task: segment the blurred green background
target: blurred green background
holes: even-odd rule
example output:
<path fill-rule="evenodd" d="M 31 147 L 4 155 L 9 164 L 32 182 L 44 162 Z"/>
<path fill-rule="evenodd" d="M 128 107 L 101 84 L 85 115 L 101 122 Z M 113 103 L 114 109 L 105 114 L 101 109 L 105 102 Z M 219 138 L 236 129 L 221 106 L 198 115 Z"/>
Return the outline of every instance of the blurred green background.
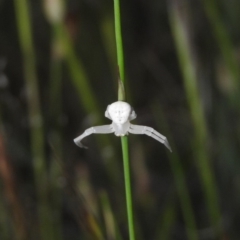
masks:
<path fill-rule="evenodd" d="M 96 240 L 100 239 L 115 240 L 128 239 L 128 233 L 124 183 L 120 139 L 111 134 L 90 136 L 83 141 L 90 149 L 80 149 L 73 142 L 73 138 L 81 134 L 87 127 L 111 123 L 103 116 L 107 105 L 117 100 L 117 86 L 118 72 L 115 43 L 113 0 L 0 0 L 0 240 L 7 240 Z M 136 135 L 129 136 L 134 214 L 137 239 L 142 240 L 216 240 L 240 240 L 240 159 L 240 72 L 239 68 L 240 50 L 239 45 L 240 2 L 236 0 L 148 0 L 121 0 L 122 31 L 125 59 L 126 89 L 128 102 L 133 106 L 138 116 L 134 124 L 150 126 L 168 137 L 173 150 L 172 154 L 161 144 L 146 136 Z"/>

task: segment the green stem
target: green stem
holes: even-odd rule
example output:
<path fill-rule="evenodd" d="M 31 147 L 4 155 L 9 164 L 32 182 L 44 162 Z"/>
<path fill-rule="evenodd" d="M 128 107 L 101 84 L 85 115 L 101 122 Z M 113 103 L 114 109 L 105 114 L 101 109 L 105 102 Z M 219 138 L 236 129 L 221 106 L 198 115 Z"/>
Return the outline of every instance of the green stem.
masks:
<path fill-rule="evenodd" d="M 126 196 L 127 208 L 128 220 L 129 230 L 129 234 L 130 240 L 134 240 L 135 238 L 134 227 L 133 214 L 132 201 L 131 188 L 130 169 L 129 159 L 128 142 L 128 137 L 126 136 L 122 137 L 121 138 L 122 147 L 123 157 L 124 172 L 125 188 Z"/>
<path fill-rule="evenodd" d="M 129 235 L 130 240 L 134 240 L 135 238 L 134 226 L 133 215 L 132 201 L 131 190 L 131 182 L 129 158 L 128 144 L 128 140 L 127 136 L 121 137 L 122 150 L 123 154 L 124 175 L 125 183 L 126 198 L 127 210 L 128 217 Z M 124 86 L 125 82 L 124 73 L 124 59 L 123 48 L 121 30 L 120 8 L 120 5 L 119 0 L 114 0 L 114 5 L 115 27 L 116 44 L 117 50 L 117 57 L 120 77 L 119 82 L 118 100 L 125 100 L 125 95 Z"/>
<path fill-rule="evenodd" d="M 29 6 L 29 1 L 25 0 L 15 0 L 16 19 L 16 23 L 18 28 L 19 34 L 19 42 L 22 53 L 23 59 L 23 66 L 25 83 L 27 92 L 28 114 L 29 121 L 30 127 L 30 134 L 31 150 L 33 162 L 33 168 L 36 186 L 37 190 L 38 204 L 38 208 L 39 220 L 41 232 L 41 239 L 45 239 L 51 234 L 52 228 L 51 224 L 49 220 L 49 213 L 47 195 L 47 188 L 46 190 L 47 182 L 46 173 L 45 156 L 44 149 L 43 120 L 41 111 L 39 91 L 36 68 L 34 47 L 33 45 L 32 30 Z"/>
<path fill-rule="evenodd" d="M 170 21 L 175 42 L 177 53 L 179 58 L 180 66 L 182 71 L 185 88 L 195 130 L 195 152 L 198 166 L 202 182 L 205 195 L 211 223 L 215 228 L 217 233 L 219 230 L 219 222 L 221 218 L 221 214 L 218 199 L 218 193 L 213 170 L 210 163 L 210 158 L 207 149 L 206 144 L 208 140 L 208 136 L 206 123 L 200 97 L 198 91 L 197 83 L 196 66 L 196 62 L 194 62 L 193 54 L 191 46 L 188 26 L 185 18 L 187 14 L 182 12 L 181 3 L 186 5 L 186 1 L 171 0 L 169 6 Z"/>
<path fill-rule="evenodd" d="M 124 61 L 123 46 L 122 41 L 121 26 L 120 9 L 120 5 L 119 0 L 114 0 L 114 7 L 115 25 L 115 32 L 116 40 L 117 56 L 119 71 L 120 77 L 123 84 L 125 83 L 124 72 Z"/>

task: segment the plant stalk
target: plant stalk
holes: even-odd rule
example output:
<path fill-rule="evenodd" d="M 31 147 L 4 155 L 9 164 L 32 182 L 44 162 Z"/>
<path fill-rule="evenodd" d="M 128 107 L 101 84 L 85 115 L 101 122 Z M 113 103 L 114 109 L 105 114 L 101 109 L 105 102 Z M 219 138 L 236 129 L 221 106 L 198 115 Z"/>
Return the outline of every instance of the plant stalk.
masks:
<path fill-rule="evenodd" d="M 119 69 L 119 73 L 121 80 L 123 82 L 123 86 L 125 82 L 124 73 L 124 57 L 122 40 L 121 25 L 120 5 L 120 0 L 114 0 L 114 8 L 115 26 L 115 34 L 116 40 L 117 56 L 117 60 Z"/>
<path fill-rule="evenodd" d="M 129 160 L 128 141 L 128 137 L 126 136 L 122 137 L 121 138 L 122 149 L 123 155 L 124 175 L 125 185 L 126 198 L 127 208 L 128 219 L 129 231 L 129 238 L 130 240 L 134 240 L 135 238 L 134 226 L 133 215 L 132 199 L 131 188 L 131 182 L 130 167 Z"/>
<path fill-rule="evenodd" d="M 124 175 L 125 185 L 126 196 L 127 212 L 128 217 L 129 235 L 129 239 L 131 240 L 135 240 L 134 224 L 133 217 L 132 197 L 131 190 L 131 179 L 130 170 L 129 157 L 128 142 L 128 138 L 128 136 L 121 137 L 122 150 L 123 156 Z M 126 98 L 125 97 L 124 83 L 125 85 L 124 70 L 124 59 L 123 48 L 122 39 L 121 28 L 120 7 L 120 1 L 118 0 L 114 0 L 114 5 L 115 27 L 116 46 L 117 50 L 117 58 L 119 70 L 119 79 L 118 100 L 123 102 Z"/>
<path fill-rule="evenodd" d="M 196 63 L 194 60 L 189 33 L 187 22 L 185 18 L 187 15 L 180 11 L 183 4 L 186 2 L 184 1 L 171 0 L 169 6 L 170 21 L 177 51 L 183 76 L 183 78 L 189 105 L 195 130 L 195 150 L 197 161 L 198 168 L 200 173 L 209 214 L 211 224 L 215 227 L 216 233 L 217 234 L 221 232 L 219 227 L 221 218 L 220 205 L 219 207 L 217 186 L 215 180 L 214 172 L 210 163 L 210 159 L 206 144 L 208 140 L 208 136 L 206 123 L 200 97 L 198 91 L 196 69 Z"/>
<path fill-rule="evenodd" d="M 47 197 L 47 180 L 45 156 L 44 147 L 44 140 L 43 119 L 41 111 L 41 106 L 40 101 L 39 90 L 36 67 L 34 45 L 33 46 L 32 28 L 30 14 L 30 8 L 28 0 L 15 0 L 16 22 L 19 33 L 19 42 L 22 53 L 23 63 L 23 67 L 25 83 L 27 95 L 28 112 L 28 116 L 30 127 L 30 137 L 31 151 L 33 162 L 33 168 L 36 188 L 37 196 L 38 212 L 40 232 L 40 239 L 45 239 L 49 237 L 52 233 L 52 226 L 49 220 L 49 207 Z"/>

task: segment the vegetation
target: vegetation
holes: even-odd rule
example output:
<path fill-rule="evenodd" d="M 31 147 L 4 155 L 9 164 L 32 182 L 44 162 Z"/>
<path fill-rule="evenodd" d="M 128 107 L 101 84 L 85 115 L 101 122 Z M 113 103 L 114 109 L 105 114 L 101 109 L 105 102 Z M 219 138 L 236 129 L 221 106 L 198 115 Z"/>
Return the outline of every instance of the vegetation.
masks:
<path fill-rule="evenodd" d="M 239 239 L 240 233 L 237 223 L 240 217 L 239 207 L 240 197 L 239 180 L 240 114 L 239 25 L 239 1 L 209 0 L 197 1 L 183 0 L 141 1 L 117 0 L 113 1 L 41 0 L 0 0 L 0 236 L 0 240 L 114 240 L 132 239 L 145 240 L 183 239 L 194 240 L 212 240 Z M 129 101 L 138 115 L 135 124 L 151 126 L 168 137 L 174 153 L 169 153 L 163 145 L 143 135 L 131 135 L 121 140 L 112 134 L 90 136 L 84 140 L 89 149 L 79 149 L 72 140 L 89 126 L 106 124 L 110 121 L 103 116 L 106 106 L 118 99 Z"/>

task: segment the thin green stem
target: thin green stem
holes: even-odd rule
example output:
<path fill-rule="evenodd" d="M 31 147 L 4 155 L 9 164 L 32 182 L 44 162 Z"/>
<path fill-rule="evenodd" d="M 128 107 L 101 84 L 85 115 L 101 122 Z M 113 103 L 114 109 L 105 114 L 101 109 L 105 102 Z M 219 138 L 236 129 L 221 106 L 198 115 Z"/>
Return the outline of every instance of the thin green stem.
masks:
<path fill-rule="evenodd" d="M 128 218 L 129 230 L 129 234 L 130 240 L 134 240 L 135 238 L 134 228 L 133 213 L 132 200 L 131 187 L 130 170 L 128 145 L 128 137 L 126 136 L 122 137 L 121 138 L 122 147 L 123 157 L 124 172 L 125 188 L 126 195 L 127 209 Z"/>
<path fill-rule="evenodd" d="M 116 39 L 117 57 L 119 69 L 119 72 L 121 80 L 123 83 L 123 84 L 125 83 L 124 72 L 124 61 L 123 46 L 122 41 L 121 24 L 120 7 L 120 5 L 119 0 L 114 0 L 114 7 L 115 25 L 115 33 Z"/>
<path fill-rule="evenodd" d="M 198 91 L 197 83 L 196 66 L 196 62 L 194 61 L 193 54 L 191 46 L 188 26 L 185 18 L 188 14 L 181 12 L 181 4 L 187 4 L 183 1 L 171 0 L 169 6 L 170 20 L 176 47 L 182 72 L 188 101 L 192 117 L 195 130 L 195 152 L 197 160 L 197 164 L 199 169 L 205 195 L 211 223 L 215 228 L 218 233 L 221 214 L 218 199 L 218 193 L 214 175 L 210 162 L 210 160 L 206 145 L 208 139 L 207 128 L 203 109 Z"/>
<path fill-rule="evenodd" d="M 124 171 L 125 186 L 126 196 L 127 212 L 128 216 L 129 236 L 130 240 L 134 240 L 135 238 L 134 226 L 133 215 L 132 199 L 131 192 L 131 180 L 130 171 L 128 143 L 128 139 L 127 136 L 125 136 L 121 138 L 121 140 L 123 157 Z M 120 5 L 119 0 L 114 0 L 114 5 L 115 27 L 116 44 L 117 50 L 117 56 L 119 71 L 120 78 L 119 81 L 118 100 L 125 100 L 125 95 L 124 86 L 125 82 L 124 73 L 124 59 L 123 48 L 121 30 L 120 8 Z"/>
<path fill-rule="evenodd" d="M 44 148 L 43 121 L 41 111 L 39 92 L 36 69 L 35 59 L 35 55 L 32 36 L 32 29 L 30 16 L 29 3 L 27 0 L 15 0 L 16 19 L 16 23 L 19 31 L 19 37 L 20 47 L 22 51 L 23 61 L 24 76 L 27 93 L 28 113 L 30 128 L 31 154 L 32 153 L 35 182 L 37 190 L 38 202 L 38 210 L 41 233 L 41 239 L 45 239 L 49 237 L 52 231 L 52 226 L 49 220 L 49 212 L 47 198 L 47 189 L 46 166 Z"/>

